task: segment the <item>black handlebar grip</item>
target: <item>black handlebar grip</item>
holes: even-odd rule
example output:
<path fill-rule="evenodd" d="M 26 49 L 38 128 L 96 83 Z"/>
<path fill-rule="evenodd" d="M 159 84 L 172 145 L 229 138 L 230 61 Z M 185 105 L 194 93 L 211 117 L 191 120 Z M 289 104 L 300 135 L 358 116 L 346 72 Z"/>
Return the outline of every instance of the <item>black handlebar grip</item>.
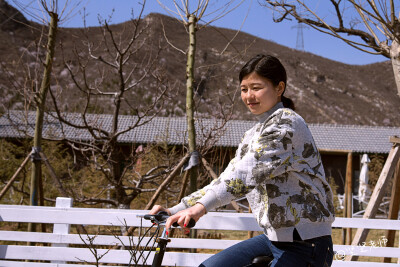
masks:
<path fill-rule="evenodd" d="M 191 228 L 195 226 L 196 223 L 194 219 L 192 218 L 191 218 L 188 225 L 187 224 L 187 228 Z M 171 225 L 174 227 L 179 227 L 178 223 L 176 222 L 175 222 Z"/>
<path fill-rule="evenodd" d="M 147 220 L 152 220 L 152 219 L 154 215 L 147 214 L 142 217 Z"/>
<path fill-rule="evenodd" d="M 157 216 L 157 218 L 158 220 L 163 222 L 165 221 L 170 217 L 166 211 L 161 211 L 157 213 L 158 218 Z"/>

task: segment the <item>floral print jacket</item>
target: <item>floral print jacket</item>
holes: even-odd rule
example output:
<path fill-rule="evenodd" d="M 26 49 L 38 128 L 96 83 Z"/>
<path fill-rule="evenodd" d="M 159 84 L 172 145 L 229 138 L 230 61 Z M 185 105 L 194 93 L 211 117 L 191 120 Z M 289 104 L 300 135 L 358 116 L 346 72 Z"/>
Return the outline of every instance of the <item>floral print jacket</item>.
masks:
<path fill-rule="evenodd" d="M 232 200 L 246 196 L 257 221 L 271 241 L 293 241 L 293 231 L 295 227 L 303 240 L 331 234 L 331 225 L 334 219 L 333 195 L 330 187 L 326 180 L 320 155 L 316 147 L 312 136 L 304 120 L 291 109 L 284 108 L 281 102 L 274 107 L 260 116 L 259 121 L 255 126 L 246 132 L 236 152 L 235 156 L 221 175 L 205 187 L 182 199 L 181 203 L 169 209 L 173 214 L 197 203 L 203 204 L 208 211 L 227 204 Z"/>

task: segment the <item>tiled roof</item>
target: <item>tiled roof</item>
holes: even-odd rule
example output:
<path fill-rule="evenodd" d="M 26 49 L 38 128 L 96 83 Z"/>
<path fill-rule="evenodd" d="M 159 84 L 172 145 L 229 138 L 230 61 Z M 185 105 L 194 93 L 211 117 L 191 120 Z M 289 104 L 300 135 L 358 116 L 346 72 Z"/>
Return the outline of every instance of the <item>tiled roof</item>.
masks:
<path fill-rule="evenodd" d="M 388 153 L 391 147 L 388 137 L 396 135 L 400 137 L 400 128 L 394 127 L 361 126 L 350 125 L 308 124 L 314 137 L 317 147 L 324 150 L 346 150 L 363 153 Z M 169 144 L 179 144 L 186 143 L 187 135 L 185 117 L 155 117 L 149 122 L 133 129 L 121 135 L 117 140 L 122 143 L 149 143 L 165 141 Z M 245 131 L 254 125 L 255 121 L 246 121 L 232 120 L 223 125 L 221 121 L 209 119 L 196 120 L 197 142 L 202 145 L 206 136 L 215 131 L 209 131 L 213 128 L 223 128 L 218 132 L 222 137 L 213 145 L 227 147 L 237 147 Z M 0 118 L 0 138 L 17 138 L 33 136 L 36 113 L 32 112 L 11 111 Z M 43 137 L 54 139 L 61 139 L 65 138 L 86 141 L 94 140 L 86 129 L 77 129 L 60 122 L 50 114 L 46 114 L 44 120 Z M 88 124 L 92 126 L 95 132 L 99 129 L 110 130 L 112 126 L 112 115 L 106 114 L 99 115 L 95 114 L 87 114 L 86 119 Z M 119 121 L 119 131 L 124 130 L 138 122 L 138 118 L 134 116 L 122 115 Z M 76 113 L 69 113 L 65 115 L 68 121 L 80 125 L 84 125 L 81 115 Z"/>
<path fill-rule="evenodd" d="M 309 127 L 312 133 L 318 148 L 326 150 L 346 150 L 363 153 L 388 153 L 393 145 L 389 141 L 389 136 L 400 136 L 400 128 L 396 127 L 363 126 L 355 125 L 340 125 L 318 124 L 310 124 Z"/>

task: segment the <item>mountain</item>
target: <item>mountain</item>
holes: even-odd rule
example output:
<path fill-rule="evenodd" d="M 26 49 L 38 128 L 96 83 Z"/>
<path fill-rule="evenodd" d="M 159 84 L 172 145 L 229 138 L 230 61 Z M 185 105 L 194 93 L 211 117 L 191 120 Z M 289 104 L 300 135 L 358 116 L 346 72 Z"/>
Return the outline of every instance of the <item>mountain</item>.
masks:
<path fill-rule="evenodd" d="M 230 102 L 228 95 L 235 100 L 232 119 L 254 119 L 241 102 L 237 76 L 242 65 L 252 56 L 259 53 L 266 53 L 274 55 L 281 59 L 288 72 L 288 84 L 285 95 L 293 99 L 296 105 L 296 111 L 310 123 L 346 124 L 390 126 L 400 127 L 400 118 L 399 114 L 400 100 L 396 88 L 390 61 L 366 65 L 350 65 L 330 60 L 313 54 L 292 49 L 242 32 L 228 45 L 227 44 L 237 33 L 233 30 L 206 26 L 197 32 L 197 40 L 195 77 L 197 90 L 196 97 L 199 117 L 219 116 L 221 110 L 228 113 Z M 151 77 L 140 80 L 145 69 L 138 67 L 132 75 L 140 82 L 138 88 L 123 97 L 138 106 L 149 105 L 156 95 L 157 88 L 168 85 L 172 88 L 167 94 L 167 99 L 163 106 L 159 108 L 161 116 L 185 116 L 185 71 L 186 57 L 180 50 L 186 51 L 188 40 L 187 31 L 177 19 L 159 14 L 150 14 L 142 20 L 143 26 L 139 27 L 144 33 L 138 40 L 137 48 L 143 50 L 132 57 L 131 68 L 143 66 L 143 62 L 151 62 L 150 58 L 155 58 L 154 67 L 160 68 L 158 72 L 164 79 L 161 84 Z M 40 76 L 42 64 L 36 62 L 38 58 L 44 61 L 46 38 L 41 38 L 41 32 L 47 33 L 46 27 L 27 20 L 16 10 L 8 5 L 6 1 L 0 0 L 0 112 L 10 109 L 21 109 L 31 105 L 33 99 L 30 91 L 37 86 L 29 77 Z M 85 97 L 76 87 L 70 77 L 65 61 L 76 70 L 85 63 L 78 60 L 76 56 L 85 54 L 84 41 L 88 38 L 99 55 L 107 54 L 109 48 L 102 43 L 104 32 L 98 26 L 85 29 L 59 28 L 51 88 L 55 95 L 62 99 L 60 107 L 65 111 L 78 111 L 85 106 Z M 101 72 L 99 65 L 90 61 L 85 69 L 92 83 L 101 80 L 104 91 L 113 92 L 116 85 L 116 76 L 109 72 Z M 117 42 L 130 34 L 133 29 L 132 21 L 110 26 Z M 102 108 L 93 108 L 94 104 L 88 105 L 92 112 L 113 113 L 113 99 L 98 96 L 94 101 Z M 124 114 L 133 114 L 134 106 L 122 103 L 121 109 Z"/>

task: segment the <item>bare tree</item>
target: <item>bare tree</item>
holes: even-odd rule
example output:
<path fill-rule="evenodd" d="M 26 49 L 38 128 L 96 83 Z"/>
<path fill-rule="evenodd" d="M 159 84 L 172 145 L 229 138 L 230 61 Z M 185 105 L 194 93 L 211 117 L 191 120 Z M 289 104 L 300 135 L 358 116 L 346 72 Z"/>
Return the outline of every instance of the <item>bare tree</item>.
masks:
<path fill-rule="evenodd" d="M 42 2 L 42 4 L 45 8 L 51 19 L 50 21 L 47 48 L 46 59 L 44 64 L 45 68 L 41 85 L 39 91 L 35 93 L 36 111 L 36 116 L 35 131 L 33 143 L 33 149 L 32 153 L 33 159 L 31 181 L 30 206 L 31 205 L 37 206 L 37 189 L 41 179 L 41 164 L 39 152 L 41 151 L 42 136 L 43 124 L 43 120 L 45 105 L 46 98 L 48 90 L 50 86 L 50 78 L 52 70 L 52 67 L 55 50 L 56 36 L 58 25 L 58 14 L 51 9 L 47 9 L 46 3 Z"/>
<path fill-rule="evenodd" d="M 52 77 L 50 90 L 51 102 L 47 101 L 45 114 L 51 120 L 56 119 L 60 121 L 61 131 L 65 131 L 64 126 L 73 127 L 77 132 L 84 132 L 90 136 L 91 141 L 80 139 L 79 135 L 74 138 L 55 139 L 67 142 L 73 148 L 74 158 L 60 158 L 49 153 L 46 158 L 42 153 L 41 158 L 48 167 L 46 175 L 52 177 L 54 187 L 50 188 L 44 199 L 52 202 L 55 193 L 74 198 L 75 202 L 94 204 L 102 203 L 111 206 L 128 208 L 130 202 L 143 192 L 156 193 L 149 203 L 154 203 L 162 191 L 166 190 L 169 198 L 176 193 L 173 186 L 161 182 L 164 178 L 175 183 L 170 176 L 179 174 L 171 170 L 181 158 L 181 153 L 160 147 L 152 148 L 147 147 L 141 152 L 136 145 L 122 146 L 118 141 L 121 136 L 151 121 L 160 111 L 164 112 L 163 104 L 166 97 L 170 97 L 169 84 L 160 66 L 161 40 L 158 44 L 154 42 L 154 30 L 150 27 L 151 19 L 142 18 L 142 8 L 137 18 L 120 25 L 111 25 L 109 17 L 106 21 L 100 17 L 101 27 L 85 28 L 81 30 L 76 42 L 64 36 L 67 29 L 60 29 L 60 43 L 61 51 L 56 56 L 55 70 L 62 75 Z M 226 121 L 222 121 L 215 124 L 212 129 L 200 125 L 200 133 L 204 150 L 210 149 L 215 141 L 223 132 L 223 127 Z M 24 84 L 15 87 L 25 88 L 36 84 L 37 69 L 26 68 Z M 32 98 L 29 88 L 21 92 L 30 104 Z M 133 115 L 129 120 L 121 122 L 121 114 Z M 221 105 L 223 116 L 229 116 L 230 111 Z M 38 44 L 37 50 L 29 54 L 43 55 Z M 147 166 L 139 170 L 138 166 L 140 161 Z M 112 113 L 112 115 L 97 115 L 92 113 Z M 72 110 L 79 112 L 74 114 L 63 112 Z M 31 64 L 29 62 L 24 65 L 36 66 L 41 64 Z M 75 50 L 68 49 L 72 42 Z M 48 162 L 55 166 L 54 171 Z M 27 196 L 26 192 L 20 191 L 23 195 Z M 83 162 L 88 165 L 83 168 Z M 160 186 L 162 190 L 155 190 Z"/>
<path fill-rule="evenodd" d="M 194 162 L 199 162 L 196 147 L 196 133 L 194 121 L 195 106 L 194 99 L 194 85 L 195 81 L 194 74 L 197 40 L 197 31 L 205 27 L 215 21 L 223 17 L 241 4 L 244 0 L 235 1 L 237 0 L 231 0 L 218 7 L 210 5 L 209 0 L 187 1 L 180 1 L 174 0 L 173 5 L 175 9 L 170 8 L 161 1 L 157 0 L 160 5 L 168 12 L 178 18 L 185 27 L 187 31 L 189 40 L 186 52 L 177 48 L 170 42 L 169 43 L 187 57 L 186 68 L 186 113 L 188 132 L 188 146 Z M 190 192 L 197 190 L 197 174 L 198 168 L 196 164 L 190 168 Z M 212 17 L 205 22 L 203 20 L 208 17 Z"/>
<path fill-rule="evenodd" d="M 121 136 L 149 122 L 162 110 L 164 101 L 169 89 L 169 85 L 162 70 L 158 65 L 161 45 L 150 45 L 147 38 L 149 34 L 149 22 L 142 18 L 145 2 L 144 0 L 141 9 L 136 19 L 132 19 L 120 26 L 123 30 L 109 24 L 109 19 L 100 19 L 101 27 L 83 29 L 81 38 L 83 44 L 76 44 L 73 54 L 69 59 L 68 52 L 63 50 L 65 67 L 71 78 L 73 87 L 77 89 L 78 100 L 83 99 L 78 106 L 79 116 L 63 113 L 62 103 L 65 87 L 61 90 L 52 90 L 51 94 L 57 119 L 64 124 L 74 128 L 79 131 L 84 131 L 90 135 L 90 141 L 79 139 L 65 139 L 77 153 L 81 155 L 102 176 L 97 179 L 100 188 L 90 195 L 78 188 L 71 187 L 69 194 L 72 194 L 76 201 L 90 204 L 101 203 L 106 203 L 119 208 L 129 208 L 131 201 L 143 192 L 154 192 L 158 186 L 155 179 L 165 177 L 171 170 L 174 164 L 173 160 L 165 161 L 163 165 L 155 166 L 144 173 L 135 171 L 135 165 L 140 155 L 135 145 L 122 147 L 118 142 Z M 121 115 L 128 110 L 132 116 L 127 120 L 121 121 Z M 110 115 L 97 115 L 92 113 L 110 113 Z M 110 119 L 111 124 L 103 120 L 106 116 Z"/>
<path fill-rule="evenodd" d="M 38 204 L 38 193 L 40 192 L 41 199 L 40 204 L 43 205 L 43 198 L 42 175 L 41 160 L 40 153 L 42 149 L 42 141 L 43 119 L 46 106 L 46 99 L 47 93 L 50 87 L 50 82 L 55 51 L 57 33 L 60 21 L 67 18 L 69 13 L 68 12 L 69 1 L 67 1 L 60 7 L 57 0 L 48 1 L 44 0 L 40 0 L 39 5 L 42 11 L 42 16 L 38 15 L 32 12 L 33 17 L 42 22 L 44 27 L 46 25 L 48 29 L 45 61 L 43 63 L 43 75 L 36 81 L 35 85 L 32 89 L 34 96 L 34 101 L 36 108 L 36 119 L 32 150 L 31 154 L 32 164 L 30 190 L 30 205 L 37 206 Z M 35 224 L 29 224 L 29 231 L 35 231 Z M 16 0 L 15 3 L 20 4 Z"/>
<path fill-rule="evenodd" d="M 391 60 L 399 97 L 400 95 L 400 18 L 398 1 L 390 0 L 330 0 L 330 10 L 323 11 L 330 16 L 324 16 L 321 10 L 316 11 L 318 5 L 313 1 L 308 1 L 298 0 L 292 1 L 282 0 L 265 0 L 264 5 L 272 8 L 277 14 L 274 18 L 274 22 L 280 22 L 286 19 L 293 18 L 299 22 L 304 23 L 321 32 L 335 37 L 342 40 L 352 47 L 367 53 L 385 56 Z M 335 19 L 331 22 L 332 14 Z M 351 37 L 358 37 L 358 40 Z"/>

